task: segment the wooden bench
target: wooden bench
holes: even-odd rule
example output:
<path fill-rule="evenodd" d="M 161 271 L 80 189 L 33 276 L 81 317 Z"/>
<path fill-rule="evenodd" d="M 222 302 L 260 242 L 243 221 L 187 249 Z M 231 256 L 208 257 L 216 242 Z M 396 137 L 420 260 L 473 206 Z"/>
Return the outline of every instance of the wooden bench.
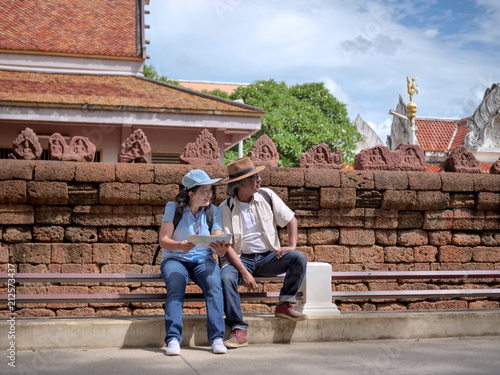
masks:
<path fill-rule="evenodd" d="M 481 279 L 500 279 L 500 270 L 472 270 L 470 271 L 396 271 L 340 272 L 333 272 L 331 276 L 333 281 L 361 280 L 359 281 L 381 280 L 429 280 L 444 279 L 448 280 Z M 332 300 L 373 299 L 437 298 L 480 297 L 500 297 L 500 288 L 488 288 L 486 289 L 445 289 L 369 291 L 331 291 Z M 15 283 L 40 283 L 44 282 L 59 283 L 121 283 L 138 282 L 142 283 L 155 282 L 163 282 L 160 273 L 152 274 L 84 273 L 73 274 L 69 273 L 15 273 Z M 166 293 L 131 293 L 109 294 L 88 294 L 16 294 L 15 299 L 16 304 L 35 303 L 71 303 L 148 302 L 165 302 Z M 280 292 L 246 292 L 241 294 L 241 301 L 260 301 L 277 300 Z M 204 301 L 203 293 L 186 293 L 186 301 Z M 257 277 L 255 281 L 283 281 L 284 274 L 274 277 Z M 0 277 L 0 283 L 7 283 L 10 278 L 8 274 L 2 273 Z M 8 295 L 0 295 L 0 304 L 9 301 Z M 300 292 L 298 298 L 302 297 Z"/>

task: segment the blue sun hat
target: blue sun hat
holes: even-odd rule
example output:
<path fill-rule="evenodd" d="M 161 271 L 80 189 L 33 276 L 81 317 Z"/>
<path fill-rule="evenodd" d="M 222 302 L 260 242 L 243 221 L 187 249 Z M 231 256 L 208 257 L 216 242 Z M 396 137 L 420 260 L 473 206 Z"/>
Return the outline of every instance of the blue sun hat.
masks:
<path fill-rule="evenodd" d="M 182 182 L 183 186 L 189 189 L 199 185 L 206 185 L 213 184 L 222 179 L 220 178 L 215 179 L 211 179 L 203 170 L 196 169 L 189 172 L 183 177 Z"/>

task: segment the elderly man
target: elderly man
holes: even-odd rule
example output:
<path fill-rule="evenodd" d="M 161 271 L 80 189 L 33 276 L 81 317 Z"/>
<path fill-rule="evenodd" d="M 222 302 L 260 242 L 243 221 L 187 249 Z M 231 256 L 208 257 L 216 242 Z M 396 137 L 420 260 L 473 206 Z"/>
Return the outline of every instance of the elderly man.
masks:
<path fill-rule="evenodd" d="M 240 282 L 247 287 L 257 288 L 254 276 L 268 277 L 286 273 L 275 311 L 275 316 L 282 317 L 295 321 L 306 319 L 305 315 L 295 309 L 293 305 L 296 301 L 296 295 L 305 275 L 307 263 L 307 258 L 302 252 L 295 250 L 298 230 L 294 213 L 271 189 L 261 189 L 261 179 L 258 173 L 263 170 L 264 166 L 255 167 L 251 159 L 246 157 L 229 164 L 227 168 L 229 177 L 220 183 L 228 183 L 227 190 L 229 198 L 220 204 L 223 231 L 233 235 L 233 242 L 228 247 L 228 251 L 222 261 L 221 280 L 222 278 L 226 324 L 231 330 L 230 336 L 224 343 L 229 349 L 248 345 L 247 332 L 248 324 L 243 320 L 238 286 Z M 288 246 L 281 247 L 276 225 L 287 227 L 288 237 Z"/>

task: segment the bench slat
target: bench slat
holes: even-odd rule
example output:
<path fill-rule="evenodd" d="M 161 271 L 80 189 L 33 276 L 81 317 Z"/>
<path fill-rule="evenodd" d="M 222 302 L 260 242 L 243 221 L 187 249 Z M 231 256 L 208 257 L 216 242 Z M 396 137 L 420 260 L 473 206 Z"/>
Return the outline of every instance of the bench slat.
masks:
<path fill-rule="evenodd" d="M 332 292 L 332 298 L 335 300 L 358 299 L 365 299 L 402 298 L 445 298 L 468 297 L 500 297 L 500 289 L 493 289 L 458 289 L 436 290 L 404 290 L 382 291 L 336 291 Z"/>

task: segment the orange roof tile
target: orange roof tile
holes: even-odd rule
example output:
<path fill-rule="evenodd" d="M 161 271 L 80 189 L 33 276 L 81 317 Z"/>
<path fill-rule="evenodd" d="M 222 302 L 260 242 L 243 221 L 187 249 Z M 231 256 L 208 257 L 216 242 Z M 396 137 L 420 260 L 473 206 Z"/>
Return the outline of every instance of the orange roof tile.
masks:
<path fill-rule="evenodd" d="M 132 107 L 136 110 L 181 110 L 189 112 L 208 111 L 229 112 L 261 116 L 265 113 L 262 109 L 229 101 L 175 86 L 144 78 L 127 76 L 112 76 L 60 74 L 4 71 L 0 71 L 0 105 L 35 105 L 78 106 L 85 105 L 90 108 L 94 106 L 108 108 L 118 107 L 124 109 Z"/>
<path fill-rule="evenodd" d="M 465 137 L 468 133 L 469 132 L 466 128 L 467 123 L 467 119 L 462 119 L 457 129 L 457 131 L 452 144 L 450 148 L 450 150 L 452 150 L 461 145 L 464 145 Z"/>
<path fill-rule="evenodd" d="M 444 165 L 426 165 L 426 168 L 427 172 L 439 172 L 443 170 L 444 169 Z"/>
<path fill-rule="evenodd" d="M 489 173 L 491 168 L 493 164 L 493 163 L 484 162 L 480 162 L 482 173 Z"/>
<path fill-rule="evenodd" d="M 233 93 L 238 87 L 247 87 L 243 84 L 230 83 L 204 82 L 179 81 L 178 81 L 181 86 L 195 90 L 200 91 L 206 90 L 211 91 L 217 89 L 225 92 L 229 94 Z"/>
<path fill-rule="evenodd" d="M 417 139 L 421 148 L 425 151 L 432 151 L 447 152 L 451 141 L 459 124 L 459 120 L 450 120 L 436 119 L 430 120 L 416 119 L 416 123 L 418 130 L 417 135 Z"/>
<path fill-rule="evenodd" d="M 118 0 L 112 1 L 90 0 L 60 0 L 24 1 L 0 0 L 0 49 L 45 52 L 135 57 L 139 55 L 136 45 L 138 29 L 137 31 L 136 0 Z"/>

